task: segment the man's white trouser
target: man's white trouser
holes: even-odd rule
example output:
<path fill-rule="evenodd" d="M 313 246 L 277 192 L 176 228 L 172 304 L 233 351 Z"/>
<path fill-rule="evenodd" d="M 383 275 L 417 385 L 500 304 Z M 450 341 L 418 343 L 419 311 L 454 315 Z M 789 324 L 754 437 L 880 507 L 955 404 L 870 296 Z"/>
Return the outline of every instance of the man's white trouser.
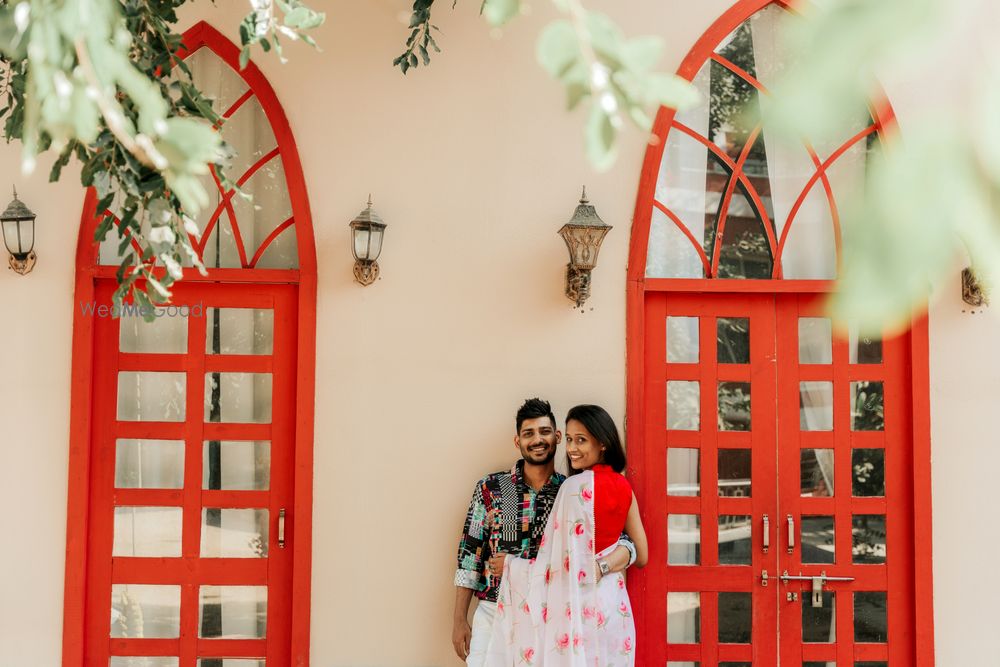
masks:
<path fill-rule="evenodd" d="M 470 650 L 466 663 L 468 667 L 482 667 L 485 661 L 490 640 L 497 607 L 496 603 L 480 600 L 474 614 L 471 631 Z"/>

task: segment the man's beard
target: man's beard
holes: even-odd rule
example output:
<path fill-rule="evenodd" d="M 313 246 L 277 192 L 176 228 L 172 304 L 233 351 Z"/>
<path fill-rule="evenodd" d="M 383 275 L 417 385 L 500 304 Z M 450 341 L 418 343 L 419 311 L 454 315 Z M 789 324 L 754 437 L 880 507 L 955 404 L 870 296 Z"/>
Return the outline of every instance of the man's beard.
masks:
<path fill-rule="evenodd" d="M 547 454 L 543 459 L 539 460 L 528 457 L 533 454 L 529 451 L 528 454 L 524 454 L 523 458 L 527 464 L 534 465 L 546 465 L 552 461 L 555 457 L 557 448 L 554 446 L 548 450 Z"/>

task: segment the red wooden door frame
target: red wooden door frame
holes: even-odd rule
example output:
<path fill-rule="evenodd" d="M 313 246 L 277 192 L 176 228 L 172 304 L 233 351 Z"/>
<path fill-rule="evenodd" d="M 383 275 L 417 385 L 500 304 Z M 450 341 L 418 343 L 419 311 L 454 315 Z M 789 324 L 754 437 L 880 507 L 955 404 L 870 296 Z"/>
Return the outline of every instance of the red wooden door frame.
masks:
<path fill-rule="evenodd" d="M 309 200 L 296 143 L 288 120 L 273 88 L 253 61 L 240 71 L 238 47 L 207 23 L 201 21 L 183 34 L 188 53 L 201 48 L 209 48 L 239 74 L 259 101 L 273 129 L 285 173 L 296 232 L 299 266 L 296 270 L 260 269 L 209 269 L 207 277 L 187 270 L 184 279 L 191 282 L 292 283 L 297 284 L 297 333 L 295 367 L 296 401 L 295 409 L 294 498 L 291 512 L 297 517 L 298 535 L 292 559 L 290 665 L 309 665 L 311 590 L 313 455 L 316 343 L 316 254 Z M 95 302 L 98 278 L 114 276 L 115 267 L 97 266 L 98 248 L 92 239 L 98 221 L 96 193 L 91 188 L 86 194 L 77 241 L 71 388 L 66 556 L 63 627 L 63 667 L 79 667 L 84 664 L 87 587 L 87 548 L 91 517 L 88 510 L 92 457 L 92 419 L 95 390 L 94 380 L 95 318 L 83 315 L 77 304 Z"/>

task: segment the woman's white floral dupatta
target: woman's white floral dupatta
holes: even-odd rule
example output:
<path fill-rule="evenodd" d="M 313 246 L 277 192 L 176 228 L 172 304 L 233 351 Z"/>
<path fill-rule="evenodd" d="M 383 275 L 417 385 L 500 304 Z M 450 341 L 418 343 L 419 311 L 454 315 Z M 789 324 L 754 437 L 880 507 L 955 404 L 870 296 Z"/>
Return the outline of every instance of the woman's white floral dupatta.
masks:
<path fill-rule="evenodd" d="M 590 470 L 566 479 L 561 487 L 548 520 L 536 560 L 506 557 L 503 576 L 498 594 L 497 612 L 486 662 L 487 667 L 634 667 L 635 629 L 624 578 L 620 572 L 607 576 L 595 585 L 594 516 L 594 475 Z M 612 545 L 605 552 L 611 552 L 618 545 Z"/>

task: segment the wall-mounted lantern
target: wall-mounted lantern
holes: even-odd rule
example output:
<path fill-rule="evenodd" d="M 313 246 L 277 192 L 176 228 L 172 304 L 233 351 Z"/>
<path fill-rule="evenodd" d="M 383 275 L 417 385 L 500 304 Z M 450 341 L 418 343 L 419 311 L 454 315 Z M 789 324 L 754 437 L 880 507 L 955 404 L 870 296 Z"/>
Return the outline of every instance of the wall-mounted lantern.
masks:
<path fill-rule="evenodd" d="M 377 260 L 381 251 L 384 231 L 387 226 L 373 209 L 371 196 L 369 196 L 367 208 L 359 213 L 350 224 L 352 231 L 352 249 L 355 260 L 354 271 L 355 280 L 362 285 L 371 285 L 379 276 L 379 267 Z"/>
<path fill-rule="evenodd" d="M 24 275 L 32 270 L 36 261 L 36 256 L 33 250 L 35 214 L 22 202 L 17 198 L 16 189 L 13 190 L 13 199 L 0 216 L 0 220 L 5 246 L 10 254 L 9 267 L 19 274 Z"/>
<path fill-rule="evenodd" d="M 570 260 L 567 266 L 565 295 L 580 308 L 590 295 L 591 272 L 596 266 L 599 251 L 604 237 L 613 227 L 606 224 L 597 214 L 594 206 L 589 203 L 584 186 L 579 204 L 570 220 L 559 231 L 568 248 Z"/>
<path fill-rule="evenodd" d="M 964 302 L 974 307 L 989 306 L 989 292 L 983 285 L 971 267 L 964 269 L 962 273 L 962 298 Z"/>

